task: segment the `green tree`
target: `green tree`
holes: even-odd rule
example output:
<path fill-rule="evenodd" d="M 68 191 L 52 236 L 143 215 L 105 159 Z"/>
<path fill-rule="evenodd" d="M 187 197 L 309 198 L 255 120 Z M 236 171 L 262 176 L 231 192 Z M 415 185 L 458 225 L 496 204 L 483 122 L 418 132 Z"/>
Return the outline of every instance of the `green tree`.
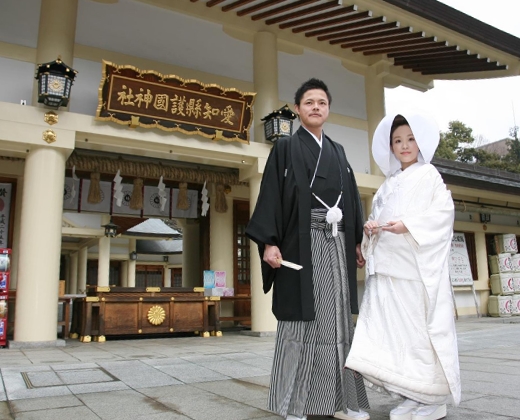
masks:
<path fill-rule="evenodd" d="M 510 136 L 513 138 L 508 141 L 508 154 L 502 159 L 506 162 L 509 171 L 514 172 L 520 172 L 520 142 L 518 138 L 518 126 L 510 128 Z"/>
<path fill-rule="evenodd" d="M 472 132 L 474 130 L 457 120 L 449 122 L 448 131 L 440 133 L 440 141 L 435 156 L 441 158 L 453 160 L 460 160 L 466 162 L 472 162 L 471 153 L 464 151 L 466 145 L 469 145 L 475 141 Z"/>

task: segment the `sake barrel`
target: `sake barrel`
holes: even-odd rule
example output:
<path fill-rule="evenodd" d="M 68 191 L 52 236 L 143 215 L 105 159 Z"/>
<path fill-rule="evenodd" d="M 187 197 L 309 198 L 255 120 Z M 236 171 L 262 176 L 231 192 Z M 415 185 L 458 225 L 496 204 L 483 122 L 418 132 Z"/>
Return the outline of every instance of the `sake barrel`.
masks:
<path fill-rule="evenodd" d="M 514 293 L 516 294 L 520 294 L 520 272 L 514 272 L 513 275 L 513 283 Z"/>
<path fill-rule="evenodd" d="M 515 254 L 518 252 L 518 248 L 516 239 L 516 235 L 512 234 L 503 234 L 499 235 L 495 235 L 494 239 L 495 243 L 495 247 L 498 254 L 503 253 L 508 253 Z"/>
<path fill-rule="evenodd" d="M 494 274 L 490 276 L 491 289 L 493 295 L 512 295 L 514 292 L 514 280 L 513 275 L 516 273 L 511 272 L 507 273 Z"/>
<path fill-rule="evenodd" d="M 505 272 L 512 272 L 511 259 L 511 253 L 500 253 L 502 254 L 488 256 L 489 265 L 491 274 L 497 274 Z"/>
<path fill-rule="evenodd" d="M 516 294 L 512 296 L 511 305 L 511 314 L 514 316 L 520 316 L 520 294 Z"/>
<path fill-rule="evenodd" d="M 520 272 L 520 253 L 515 254 L 511 255 L 511 262 L 512 270 L 516 272 Z"/>
<path fill-rule="evenodd" d="M 490 296 L 488 302 L 488 312 L 490 316 L 495 317 L 511 317 L 512 296 Z"/>

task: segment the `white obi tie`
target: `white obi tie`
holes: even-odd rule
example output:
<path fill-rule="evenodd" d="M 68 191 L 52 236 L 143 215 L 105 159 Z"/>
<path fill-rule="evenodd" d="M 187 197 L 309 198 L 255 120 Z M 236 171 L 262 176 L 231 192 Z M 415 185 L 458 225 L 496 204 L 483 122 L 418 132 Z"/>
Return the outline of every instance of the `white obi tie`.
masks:
<path fill-rule="evenodd" d="M 312 193 L 315 198 L 326 208 L 328 209 L 326 216 L 326 222 L 332 225 L 332 236 L 336 237 L 338 234 L 338 229 L 337 224 L 342 220 L 343 214 L 340 208 L 337 207 L 339 203 L 342 196 L 342 191 L 338 197 L 337 201 L 333 207 L 330 207 L 317 196 L 316 194 Z"/>

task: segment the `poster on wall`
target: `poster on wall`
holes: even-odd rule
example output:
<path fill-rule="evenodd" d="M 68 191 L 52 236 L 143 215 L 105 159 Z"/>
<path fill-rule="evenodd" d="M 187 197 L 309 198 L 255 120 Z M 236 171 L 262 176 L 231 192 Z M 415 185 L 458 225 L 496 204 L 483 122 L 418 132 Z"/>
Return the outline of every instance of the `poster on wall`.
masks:
<path fill-rule="evenodd" d="M 8 248 L 9 223 L 10 213 L 10 209 L 12 194 L 12 184 L 4 183 L 0 183 L 0 248 Z"/>
<path fill-rule="evenodd" d="M 451 282 L 453 286 L 469 286 L 473 285 L 473 280 L 470 262 L 465 239 L 464 233 L 454 232 L 452 237 L 451 248 L 449 258 L 449 269 Z"/>

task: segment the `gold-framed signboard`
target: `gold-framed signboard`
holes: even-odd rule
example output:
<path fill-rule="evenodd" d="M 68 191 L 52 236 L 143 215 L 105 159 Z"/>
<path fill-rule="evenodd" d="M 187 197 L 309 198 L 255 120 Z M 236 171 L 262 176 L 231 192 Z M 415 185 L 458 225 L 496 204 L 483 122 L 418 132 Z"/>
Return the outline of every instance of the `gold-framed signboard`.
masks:
<path fill-rule="evenodd" d="M 216 140 L 236 141 L 249 144 L 249 130 L 253 120 L 253 106 L 255 93 L 245 93 L 233 88 L 227 89 L 215 84 L 205 84 L 193 79 L 185 80 L 174 75 L 164 75 L 152 70 L 142 71 L 131 65 L 117 65 L 103 60 L 102 78 L 99 89 L 99 99 L 96 120 L 111 121 L 131 127 L 157 128 L 167 131 L 178 131 L 188 134 L 195 134 Z"/>

